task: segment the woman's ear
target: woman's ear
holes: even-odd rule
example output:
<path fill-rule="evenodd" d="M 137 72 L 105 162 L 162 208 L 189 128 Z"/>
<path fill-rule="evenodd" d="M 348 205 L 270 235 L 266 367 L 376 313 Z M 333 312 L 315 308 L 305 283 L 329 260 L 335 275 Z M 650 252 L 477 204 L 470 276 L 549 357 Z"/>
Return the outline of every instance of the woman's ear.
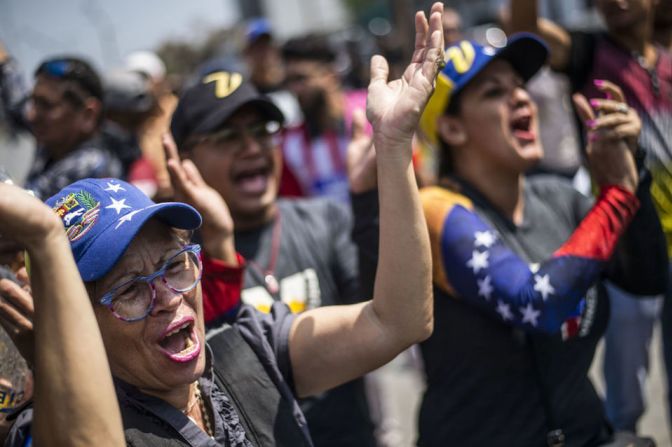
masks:
<path fill-rule="evenodd" d="M 467 143 L 467 135 L 460 119 L 460 118 L 448 115 L 442 115 L 438 120 L 438 132 L 441 140 L 443 141 L 452 148 L 458 148 Z"/>

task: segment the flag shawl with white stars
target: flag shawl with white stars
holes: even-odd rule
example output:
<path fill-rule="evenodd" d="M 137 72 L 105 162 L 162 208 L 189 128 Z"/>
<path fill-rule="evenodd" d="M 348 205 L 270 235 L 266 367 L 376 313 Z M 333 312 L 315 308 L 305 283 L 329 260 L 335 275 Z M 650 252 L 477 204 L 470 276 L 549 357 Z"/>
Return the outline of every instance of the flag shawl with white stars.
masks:
<path fill-rule="evenodd" d="M 497 232 L 479 217 L 469 199 L 464 196 L 440 187 L 427 188 L 420 192 L 429 228 L 432 250 L 435 285 L 449 295 L 466 301 L 487 312 L 500 321 L 530 330 L 554 334 L 565 330 L 566 322 L 581 317 L 586 292 L 598 279 L 606 262 L 610 259 L 619 238 L 638 209 L 639 202 L 634 195 L 618 187 L 612 186 L 603 189 L 595 204 L 570 237 L 551 257 L 538 265 L 531 266 L 501 241 Z"/>

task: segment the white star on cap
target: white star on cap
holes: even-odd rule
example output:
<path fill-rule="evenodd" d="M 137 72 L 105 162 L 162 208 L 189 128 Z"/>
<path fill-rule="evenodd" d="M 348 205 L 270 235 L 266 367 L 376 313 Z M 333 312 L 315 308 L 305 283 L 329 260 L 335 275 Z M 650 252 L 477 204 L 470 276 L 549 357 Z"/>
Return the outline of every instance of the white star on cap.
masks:
<path fill-rule="evenodd" d="M 537 327 L 538 323 L 538 318 L 542 312 L 533 308 L 532 303 L 528 303 L 526 307 L 520 307 L 519 309 L 522 315 L 522 323 L 530 323 L 533 327 Z"/>
<path fill-rule="evenodd" d="M 472 251 L 472 258 L 465 264 L 473 270 L 474 274 L 478 273 L 482 269 L 487 268 L 489 264 L 488 259 L 489 254 L 487 251 L 481 253 L 477 251 Z"/>
<path fill-rule="evenodd" d="M 145 209 L 139 209 L 131 212 L 120 218 L 117 225 L 116 224 L 115 230 L 119 228 L 123 223 L 131 221 L 134 215 L 144 210 Z"/>
<path fill-rule="evenodd" d="M 121 210 L 127 208 L 131 208 L 130 206 L 125 204 L 125 198 L 120 200 L 115 200 L 115 199 L 111 197 L 109 198 L 113 201 L 111 205 L 104 207 L 107 209 L 113 209 L 116 211 L 117 215 L 120 214 Z"/>
<path fill-rule="evenodd" d="M 492 232 L 488 231 L 480 232 L 478 230 L 475 234 L 475 247 L 482 247 L 489 248 L 493 245 L 496 240 L 495 236 Z"/>
<path fill-rule="evenodd" d="M 503 302 L 498 300 L 497 308 L 496 310 L 500 315 L 504 321 L 513 320 L 514 316 L 511 312 L 510 307 L 509 305 Z"/>
<path fill-rule="evenodd" d="M 483 280 L 477 280 L 478 290 L 478 295 L 483 297 L 487 300 L 489 300 L 493 291 L 493 288 L 491 284 L 491 280 L 490 276 L 486 276 Z"/>
<path fill-rule="evenodd" d="M 118 193 L 121 189 L 121 191 L 125 191 L 125 189 L 119 184 L 114 184 L 110 182 L 107 182 L 107 188 L 103 189 L 106 191 L 111 191 L 115 193 Z"/>
<path fill-rule="evenodd" d="M 543 300 L 546 301 L 549 295 L 555 294 L 555 289 L 550 283 L 550 278 L 548 274 L 542 276 L 538 275 L 533 276 L 535 280 L 534 290 L 538 292 L 542 295 Z"/>

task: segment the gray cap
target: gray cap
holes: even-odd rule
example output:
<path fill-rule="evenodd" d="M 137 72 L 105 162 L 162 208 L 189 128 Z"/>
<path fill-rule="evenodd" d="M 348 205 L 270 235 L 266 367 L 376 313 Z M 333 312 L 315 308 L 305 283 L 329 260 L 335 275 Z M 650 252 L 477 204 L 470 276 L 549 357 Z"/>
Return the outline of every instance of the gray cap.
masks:
<path fill-rule="evenodd" d="M 104 79 L 104 103 L 107 110 L 119 112 L 133 112 L 140 113 L 149 111 L 154 106 L 155 100 L 153 96 L 149 82 L 143 75 L 135 71 L 124 69 L 111 71 Z"/>

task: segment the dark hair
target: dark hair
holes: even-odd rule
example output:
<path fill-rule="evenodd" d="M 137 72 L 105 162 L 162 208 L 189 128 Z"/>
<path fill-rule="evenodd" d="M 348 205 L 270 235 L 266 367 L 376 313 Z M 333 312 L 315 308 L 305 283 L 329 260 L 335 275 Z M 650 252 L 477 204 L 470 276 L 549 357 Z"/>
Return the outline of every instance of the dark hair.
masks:
<path fill-rule="evenodd" d="M 103 89 L 101 80 L 97 73 L 90 64 L 83 60 L 75 57 L 66 56 L 51 58 L 41 63 L 35 72 L 34 77 L 42 75 L 47 76 L 51 78 L 70 82 L 76 86 L 85 93 L 103 102 Z"/>
<path fill-rule="evenodd" d="M 328 63 L 334 62 L 336 58 L 336 53 L 332 47 L 327 36 L 313 33 L 290 39 L 282 46 L 282 55 L 285 60 L 304 60 Z"/>
<path fill-rule="evenodd" d="M 443 176 L 450 175 L 454 170 L 452 155 L 452 148 L 438 136 L 439 146 L 438 169 L 438 177 L 440 178 Z M 443 115 L 454 116 L 459 116 L 461 109 L 461 92 L 458 93 L 451 97 L 448 105 L 444 111 Z"/>

